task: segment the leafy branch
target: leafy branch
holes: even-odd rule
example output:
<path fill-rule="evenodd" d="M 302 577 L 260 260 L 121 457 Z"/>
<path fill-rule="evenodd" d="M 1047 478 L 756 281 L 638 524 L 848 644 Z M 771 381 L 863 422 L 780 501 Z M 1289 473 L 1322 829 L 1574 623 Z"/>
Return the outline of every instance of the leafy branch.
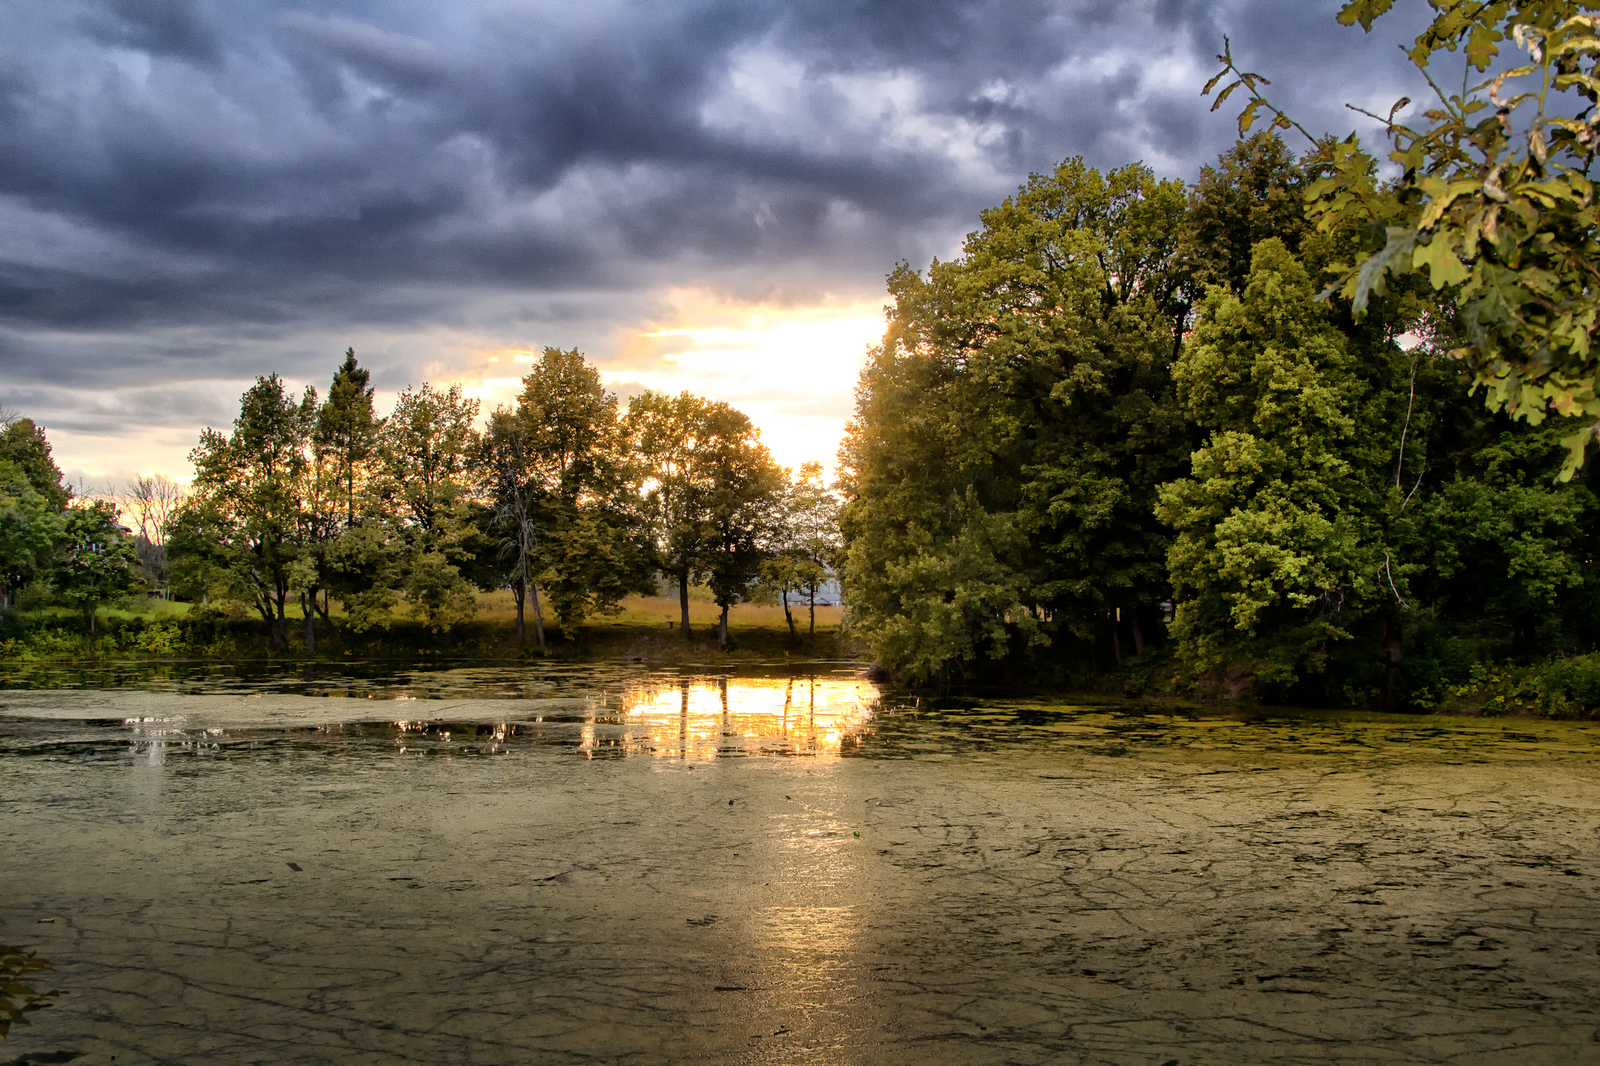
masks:
<path fill-rule="evenodd" d="M 1550 415 L 1593 419 L 1563 440 L 1569 452 L 1559 477 L 1567 481 L 1583 461 L 1586 444 L 1600 434 L 1600 354 L 1595 350 L 1600 314 L 1600 204 L 1589 174 L 1600 139 L 1600 16 L 1600 0 L 1430 0 L 1436 17 L 1406 52 L 1436 97 L 1414 126 L 1396 119 L 1412 100 L 1399 99 L 1386 116 L 1351 108 L 1383 123 L 1401 177 L 1380 186 L 1369 158 L 1353 139 L 1331 146 L 1329 168 L 1306 192 L 1317 227 L 1325 232 L 1356 224 L 1382 229 L 1384 246 L 1355 263 L 1334 266 L 1341 276 L 1332 286 L 1362 315 L 1372 295 L 1385 295 L 1388 278 L 1425 271 L 1430 285 L 1454 300 L 1469 343 L 1450 353 L 1469 362 L 1490 407 L 1537 425 Z M 1221 71 L 1206 85 L 1206 94 L 1231 74 L 1212 110 L 1240 87 L 1251 97 L 1238 120 L 1241 136 L 1267 114 L 1272 128 L 1306 130 L 1261 94 L 1267 79 L 1238 67 L 1225 40 Z M 1347 0 L 1338 21 L 1367 29 L 1392 7 L 1393 0 Z M 1463 75 L 1460 91 L 1446 92 L 1428 68 L 1441 52 L 1461 53 Z M 1508 40 L 1529 60 L 1486 76 Z"/>

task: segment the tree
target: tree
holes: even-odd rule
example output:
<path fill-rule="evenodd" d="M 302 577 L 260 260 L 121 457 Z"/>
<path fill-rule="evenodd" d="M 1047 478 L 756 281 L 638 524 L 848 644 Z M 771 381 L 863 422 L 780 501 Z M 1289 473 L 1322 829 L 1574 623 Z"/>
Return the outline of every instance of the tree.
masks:
<path fill-rule="evenodd" d="M 479 467 L 485 480 L 485 491 L 494 506 L 494 525 L 505 533 L 500 542 L 500 556 L 510 560 L 516 616 L 516 632 L 519 646 L 526 647 L 525 607 L 531 595 L 538 644 L 542 653 L 546 650 L 546 638 L 538 586 L 534 578 L 533 551 L 539 535 L 537 515 L 542 487 L 537 480 L 530 444 L 514 411 L 500 408 L 491 414 L 487 428 L 480 441 Z"/>
<path fill-rule="evenodd" d="M 327 399 L 318 411 L 313 439 L 318 457 L 328 468 L 329 475 L 338 484 L 346 528 L 357 522 L 359 495 L 371 473 L 369 465 L 374 457 L 383 422 L 375 416 L 373 405 L 374 389 L 369 386 L 370 371 L 358 365 L 354 352 L 350 347 L 332 380 Z"/>
<path fill-rule="evenodd" d="M 135 549 L 142 568 L 162 591 L 163 595 L 171 595 L 168 587 L 166 541 L 168 524 L 187 495 L 185 487 L 162 474 L 140 475 L 127 484 L 119 499 L 122 511 L 130 516 L 136 529 Z"/>
<path fill-rule="evenodd" d="M 38 491 L 22 466 L 10 459 L 0 459 L 0 609 L 9 609 L 18 591 L 48 567 L 65 533 L 64 515 L 49 497 Z"/>
<path fill-rule="evenodd" d="M 1305 270 L 1275 237 L 1258 244 L 1243 297 L 1214 287 L 1203 303 L 1196 336 L 1173 369 L 1184 410 L 1209 437 L 1193 455 L 1191 475 L 1163 486 L 1156 515 L 1178 533 L 1169 554 L 1172 582 L 1179 599 L 1177 626 L 1182 649 L 1195 667 L 1212 672 L 1242 671 L 1270 684 L 1293 681 L 1304 666 L 1317 669 L 1330 641 L 1349 637 L 1344 621 L 1372 593 L 1371 530 L 1365 527 L 1364 482 L 1350 460 L 1350 443 L 1357 433 L 1354 411 L 1365 390 L 1356 375 L 1347 340 L 1317 302 Z"/>
<path fill-rule="evenodd" d="M 1307 227 L 1304 191 L 1307 181 L 1305 168 L 1279 137 L 1268 131 L 1241 140 L 1220 156 L 1216 166 L 1202 166 L 1182 228 L 1180 252 L 1196 296 L 1203 296 L 1207 286 L 1222 285 L 1240 295 L 1250 274 L 1255 244 L 1272 237 L 1281 240 L 1292 253 L 1298 253 Z"/>
<path fill-rule="evenodd" d="M 539 537 L 531 549 L 539 578 L 564 629 L 572 630 L 590 614 L 616 611 L 622 596 L 647 587 L 650 569 L 643 546 L 643 531 L 629 477 L 616 397 L 603 388 L 599 372 L 578 350 L 547 347 L 524 381 L 514 416 L 531 458 L 530 474 L 537 487 Z"/>
<path fill-rule="evenodd" d="M 66 509 L 60 550 L 51 571 L 51 583 L 59 597 L 84 612 L 89 632 L 94 632 L 96 611 L 101 605 L 119 598 L 136 587 L 133 568 L 137 560 L 131 541 L 116 520 L 116 507 L 107 501 L 95 501 Z"/>
<path fill-rule="evenodd" d="M 299 399 L 286 390 L 277 374 L 261 378 L 245 393 L 231 435 L 207 428 L 189 458 L 196 471 L 192 495 L 177 511 L 168 549 L 187 558 L 185 574 L 203 574 L 224 582 L 224 589 L 251 604 L 267 624 L 272 648 L 279 651 L 286 645 L 286 602 L 297 577 L 296 566 L 304 560 L 299 531 L 310 460 L 308 446 L 317 405 L 315 390 L 308 387 Z"/>
<path fill-rule="evenodd" d="M 804 597 L 809 609 L 808 636 L 814 640 L 816 596 L 834 575 L 841 547 L 839 532 L 840 500 L 823 484 L 821 463 L 803 463 L 787 486 L 781 503 L 782 517 L 776 552 L 765 570 L 777 588 L 793 640 L 794 624 L 789 612 L 788 594 L 791 590 Z"/>
<path fill-rule="evenodd" d="M 1334 148 L 1328 173 L 1307 189 L 1320 230 L 1366 222 L 1375 238 L 1342 266 L 1336 287 L 1361 315 L 1371 297 L 1385 292 L 1391 278 L 1425 271 L 1431 287 L 1448 295 L 1462 323 L 1465 342 L 1451 353 L 1469 362 L 1490 406 L 1537 425 L 1550 415 L 1587 419 L 1564 439 L 1570 454 L 1559 476 L 1566 481 L 1582 463 L 1586 444 L 1600 432 L 1600 355 L 1595 344 L 1600 326 L 1600 200 L 1588 175 L 1600 138 L 1600 21 L 1590 0 L 1494 0 L 1471 3 L 1437 1 L 1433 18 L 1407 52 L 1434 95 L 1415 125 L 1395 119 L 1410 100 L 1403 97 L 1382 117 L 1400 173 L 1395 182 L 1378 184 L 1369 160 L 1354 138 Z M 1240 117 L 1241 135 L 1264 112 L 1275 129 L 1299 126 L 1261 93 L 1267 79 L 1237 67 L 1225 42 L 1221 69 L 1205 90 L 1228 78 L 1212 109 L 1242 86 L 1249 100 Z M 1347 0 L 1337 18 L 1369 31 L 1394 0 Z M 1446 52 L 1460 54 L 1461 89 L 1447 92 L 1430 68 Z M 1487 75 L 1508 40 L 1530 60 Z"/>
<path fill-rule="evenodd" d="M 330 597 L 338 597 L 344 609 L 344 624 L 360 632 L 388 615 L 396 600 L 394 588 L 399 582 L 395 532 L 377 495 L 378 441 L 385 421 L 375 415 L 369 371 L 358 364 L 353 349 L 347 349 L 343 363 L 335 370 L 326 399 L 317 412 L 312 438 L 311 490 L 303 520 L 309 560 L 301 579 L 308 651 L 315 648 L 314 612 L 331 626 Z"/>
<path fill-rule="evenodd" d="M 642 500 L 655 568 L 675 579 L 680 597 L 680 630 L 685 640 L 690 639 L 689 586 L 697 571 L 704 542 L 705 496 L 709 487 L 696 451 L 705 435 L 707 418 L 713 406 L 710 402 L 686 392 L 674 397 L 647 391 L 631 399 L 623 424 L 643 492 Z"/>
<path fill-rule="evenodd" d="M 404 549 L 399 583 L 417 614 L 436 626 L 471 617 L 476 610 L 475 589 L 461 569 L 474 561 L 470 542 L 476 534 L 471 461 L 477 434 L 473 426 L 479 403 L 463 396 L 460 384 L 441 392 L 426 382 L 420 389 L 405 389 L 378 436 L 382 468 L 378 494 L 397 522 Z"/>
<path fill-rule="evenodd" d="M 1142 165 L 1103 174 L 1070 159 L 1049 175 L 1034 175 L 1012 200 L 983 213 L 984 229 L 969 236 L 962 259 L 932 265 L 924 278 L 903 266 L 888 279 L 894 306 L 885 340 L 862 374 L 856 413 L 841 450 L 842 526 L 846 546 L 843 581 L 851 623 L 889 669 L 913 679 L 952 679 L 983 659 L 1001 660 L 1053 642 L 1076 644 L 1092 659 L 1098 645 L 1119 655 L 1124 632 L 1140 647 L 1167 590 L 1164 560 L 1168 537 L 1149 517 L 1157 486 L 1183 468 L 1189 435 L 1174 401 L 1169 366 L 1186 310 L 1177 251 L 1187 194 L 1177 182 L 1160 182 Z"/>
<path fill-rule="evenodd" d="M 719 642 L 724 648 L 729 644 L 728 617 L 731 606 L 746 599 L 758 579 L 780 521 L 779 510 L 785 475 L 759 440 L 759 432 L 745 414 L 719 402 L 707 409 L 694 456 L 703 480 L 704 531 L 700 568 L 719 608 Z"/>
<path fill-rule="evenodd" d="M 41 496 L 49 507 L 59 511 L 67 506 L 72 494 L 63 482 L 62 474 L 54 462 L 44 430 L 27 417 L 13 417 L 8 421 L 0 424 L 0 460 L 8 460 L 16 464 L 35 492 Z"/>

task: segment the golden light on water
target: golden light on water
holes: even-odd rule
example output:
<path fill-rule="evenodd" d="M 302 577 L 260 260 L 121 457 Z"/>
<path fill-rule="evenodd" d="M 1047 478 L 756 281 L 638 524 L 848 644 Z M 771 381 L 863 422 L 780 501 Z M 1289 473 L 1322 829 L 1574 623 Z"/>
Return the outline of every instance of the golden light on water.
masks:
<path fill-rule="evenodd" d="M 857 678 L 804 678 L 782 679 L 727 678 L 684 680 L 675 685 L 642 685 L 623 695 L 623 746 L 660 756 L 700 759 L 752 751 L 831 757 L 840 756 L 848 738 L 869 722 L 878 694 L 872 683 Z"/>
<path fill-rule="evenodd" d="M 879 694 L 872 682 L 846 675 L 784 678 L 657 677 L 580 698 L 540 701 L 539 712 L 491 720 L 404 719 L 389 721 L 393 742 L 401 753 L 413 750 L 433 755 L 471 757 L 506 754 L 524 742 L 573 749 L 586 760 L 638 756 L 690 760 L 749 755 L 789 755 L 837 758 L 855 745 L 877 709 Z M 364 725 L 322 727 L 339 733 L 350 727 L 358 733 Z"/>

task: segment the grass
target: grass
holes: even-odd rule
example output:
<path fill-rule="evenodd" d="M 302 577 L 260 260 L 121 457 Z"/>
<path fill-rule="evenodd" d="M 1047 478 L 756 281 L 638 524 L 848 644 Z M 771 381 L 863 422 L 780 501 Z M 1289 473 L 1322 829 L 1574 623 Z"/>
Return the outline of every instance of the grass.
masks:
<path fill-rule="evenodd" d="M 680 612 L 677 596 L 627 597 L 614 614 L 590 618 L 572 634 L 559 632 L 546 606 L 550 656 L 573 659 L 626 658 L 665 663 L 712 662 L 730 659 L 805 657 L 854 658 L 859 652 L 840 635 L 841 608 L 818 606 L 815 637 L 808 635 L 806 610 L 793 606 L 797 636 L 792 641 L 779 605 L 738 604 L 729 611 L 730 648 L 722 648 L 717 639 L 718 607 L 699 589 L 690 599 L 691 641 L 685 641 L 677 630 Z M 98 611 L 95 634 L 84 631 L 82 615 L 62 608 L 40 608 L 12 616 L 11 635 L 0 642 L 0 658 L 63 662 L 126 658 L 260 658 L 268 655 L 265 626 L 254 612 L 234 610 L 230 616 L 194 613 L 195 604 L 136 599 Z M 318 622 L 318 658 L 515 658 L 538 653 L 530 611 L 526 649 L 514 637 L 515 602 L 509 590 L 479 594 L 476 618 L 438 630 L 412 617 L 406 605 L 397 606 L 386 623 L 359 633 L 339 628 L 343 613 L 335 603 L 332 628 Z M 286 658 L 304 658 L 300 607 L 288 605 Z"/>
<path fill-rule="evenodd" d="M 676 626 L 680 618 L 680 604 L 676 595 L 648 597 L 633 595 L 622 600 L 620 613 L 591 617 L 584 627 L 657 627 Z M 183 619 L 196 605 L 185 602 L 149 599 L 125 601 L 117 606 L 102 607 L 96 612 L 97 626 L 108 621 Z M 780 605 L 741 603 L 729 608 L 729 629 L 788 629 Z M 477 594 L 477 622 L 514 624 L 515 600 L 509 589 Z M 690 595 L 690 623 L 695 630 L 715 626 L 720 614 L 718 606 L 704 595 Z M 68 608 L 52 606 L 27 610 L 30 619 L 69 626 L 82 620 L 83 615 Z M 816 609 L 816 630 L 819 635 L 836 629 L 842 618 L 842 607 L 819 604 Z M 806 604 L 790 603 L 797 632 L 805 636 L 809 622 Z M 412 619 L 408 605 L 400 603 L 389 614 L 396 622 Z M 291 601 L 286 608 L 287 619 L 297 622 L 304 618 L 299 604 Z M 547 626 L 555 625 L 548 602 L 541 600 Z M 335 600 L 331 612 L 336 624 L 344 613 Z M 533 613 L 529 610 L 527 620 L 531 627 Z"/>

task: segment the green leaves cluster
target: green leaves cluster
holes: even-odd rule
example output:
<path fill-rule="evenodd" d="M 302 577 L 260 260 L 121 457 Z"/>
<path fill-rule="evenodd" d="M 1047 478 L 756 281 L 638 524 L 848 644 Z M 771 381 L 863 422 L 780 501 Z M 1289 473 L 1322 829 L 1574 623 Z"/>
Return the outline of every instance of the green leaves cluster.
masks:
<path fill-rule="evenodd" d="M 1360 247 L 1365 231 L 1307 210 L 1306 195 L 1339 166 L 1339 146 L 1324 141 L 1296 160 L 1275 135 L 1258 134 L 1241 142 L 1187 190 L 1133 165 L 1103 176 L 1072 159 L 985 215 L 959 260 L 889 276 L 893 304 L 884 342 L 863 372 L 842 456 L 844 571 L 849 623 L 890 671 L 919 683 L 1011 674 L 1081 680 L 1171 640 L 1180 675 L 1200 688 L 1302 699 L 1433 705 L 1483 657 L 1591 652 L 1599 635 L 1600 582 L 1590 565 L 1600 509 L 1580 476 L 1567 486 L 1553 482 L 1576 418 L 1555 416 L 1536 427 L 1465 402 L 1473 372 L 1452 355 L 1473 327 L 1452 297 L 1413 275 L 1393 277 L 1362 306 L 1323 285 Z"/>
<path fill-rule="evenodd" d="M 9 418 L 0 429 L 0 609 L 9 608 L 20 591 L 31 586 L 45 596 L 83 611 L 91 631 L 97 607 L 118 599 L 139 587 L 133 542 L 118 521 L 115 507 L 105 501 L 87 500 L 74 503 L 53 460 L 43 430 L 26 418 Z"/>
<path fill-rule="evenodd" d="M 680 603 L 680 630 L 689 637 L 689 588 L 692 580 L 708 584 L 720 609 L 719 638 L 728 643 L 727 618 L 731 606 L 755 595 L 763 565 L 778 549 L 778 540 L 785 517 L 786 474 L 772 459 L 749 418 L 728 405 L 683 393 L 675 397 L 647 391 L 631 400 L 623 425 L 638 483 L 653 564 L 677 586 Z"/>
<path fill-rule="evenodd" d="M 1102 175 L 1075 158 L 1050 175 L 1036 175 L 1010 201 L 983 214 L 985 229 L 968 237 L 965 256 L 919 274 L 902 265 L 889 279 L 893 305 L 885 340 L 864 371 L 841 457 L 847 501 L 841 520 L 846 550 L 843 571 L 854 626 L 888 667 L 909 677 L 953 679 L 979 658 L 1002 658 L 1015 648 L 1105 638 L 1120 610 L 1128 610 L 1134 641 L 1142 641 L 1164 588 L 1168 534 L 1149 521 L 1157 486 L 1180 469 L 1188 450 L 1168 369 L 1188 309 L 1178 252 L 1186 191 L 1137 165 Z"/>
<path fill-rule="evenodd" d="M 1306 189 L 1317 228 L 1325 232 L 1362 223 L 1374 238 L 1352 261 L 1335 265 L 1334 287 L 1362 315 L 1372 296 L 1383 294 L 1393 278 L 1419 271 L 1452 304 L 1463 342 L 1450 353 L 1468 362 L 1490 406 L 1536 425 L 1549 416 L 1590 420 L 1564 437 L 1569 454 L 1558 476 L 1570 479 L 1600 426 L 1600 353 L 1596 352 L 1600 207 L 1590 173 L 1600 132 L 1600 4 L 1587 0 L 1429 0 L 1435 17 L 1407 51 L 1432 94 L 1414 122 L 1396 119 L 1412 101 L 1402 97 L 1382 120 L 1401 174 L 1393 182 L 1376 182 L 1370 160 L 1354 140 L 1331 146 L 1327 172 Z M 1241 135 L 1265 112 L 1276 129 L 1296 125 L 1260 93 L 1266 79 L 1239 69 L 1225 47 L 1222 69 L 1205 91 L 1231 75 L 1213 108 L 1239 87 L 1250 98 L 1240 117 Z M 1392 7 L 1392 0 L 1348 0 L 1338 20 L 1367 30 Z M 1450 53 L 1461 70 L 1460 87 L 1450 88 L 1435 68 Z M 1507 64 L 1507 54 L 1527 61 Z"/>

